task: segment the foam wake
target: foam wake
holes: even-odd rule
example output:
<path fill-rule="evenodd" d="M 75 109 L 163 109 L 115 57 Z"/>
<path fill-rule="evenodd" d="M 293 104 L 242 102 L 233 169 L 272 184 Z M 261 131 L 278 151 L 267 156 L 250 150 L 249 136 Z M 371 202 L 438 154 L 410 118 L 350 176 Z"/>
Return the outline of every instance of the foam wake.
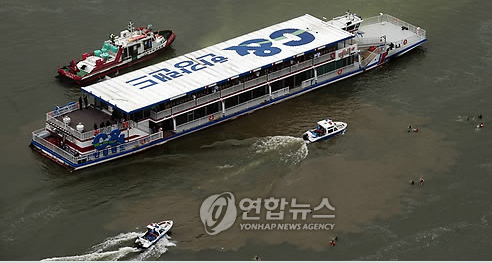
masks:
<path fill-rule="evenodd" d="M 307 157 L 308 153 L 308 148 L 306 144 L 302 138 L 289 136 L 273 136 L 259 139 L 252 145 L 252 149 L 258 154 L 265 154 L 278 153 L 281 161 L 286 164 L 290 164 L 294 165 L 298 163 Z"/>
<path fill-rule="evenodd" d="M 101 243 L 92 247 L 88 253 L 80 255 L 57 257 L 43 259 L 43 261 L 91 261 L 102 260 L 106 261 L 125 260 L 145 260 L 150 258 L 154 259 L 158 258 L 167 251 L 167 247 L 171 246 L 175 246 L 175 243 L 169 241 L 169 236 L 165 236 L 153 246 L 146 250 L 142 250 L 131 246 L 135 238 L 143 234 L 144 233 L 132 232 L 127 233 L 121 233 L 116 236 L 108 238 Z"/>

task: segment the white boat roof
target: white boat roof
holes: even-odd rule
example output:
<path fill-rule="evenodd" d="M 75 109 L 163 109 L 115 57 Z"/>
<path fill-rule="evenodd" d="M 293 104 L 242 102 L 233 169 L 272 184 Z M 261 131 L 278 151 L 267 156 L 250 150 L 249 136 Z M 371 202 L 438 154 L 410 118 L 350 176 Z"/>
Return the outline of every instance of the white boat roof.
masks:
<path fill-rule="evenodd" d="M 325 120 L 318 121 L 317 124 L 325 128 L 330 128 L 328 127 L 334 126 L 334 122 L 333 121 L 329 119 L 325 119 Z"/>
<path fill-rule="evenodd" d="M 302 16 L 246 34 L 230 40 L 196 51 L 104 81 L 83 88 L 81 89 L 114 107 L 129 113 L 152 107 L 166 101 L 181 97 L 195 91 L 211 87 L 219 83 L 278 63 L 297 55 L 301 55 L 340 41 L 353 38 L 353 35 L 306 13 Z"/>

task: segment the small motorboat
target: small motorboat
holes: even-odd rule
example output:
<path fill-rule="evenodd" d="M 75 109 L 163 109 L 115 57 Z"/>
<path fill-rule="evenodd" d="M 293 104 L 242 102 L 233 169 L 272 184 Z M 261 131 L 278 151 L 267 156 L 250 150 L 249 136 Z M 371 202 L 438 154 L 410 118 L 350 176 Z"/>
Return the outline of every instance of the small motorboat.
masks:
<path fill-rule="evenodd" d="M 314 129 L 309 130 L 304 133 L 302 137 L 306 143 L 314 142 L 326 139 L 334 136 L 338 134 L 343 134 L 347 127 L 347 123 L 341 122 L 335 122 L 329 119 L 325 119 L 317 122 L 318 126 Z"/>
<path fill-rule="evenodd" d="M 142 236 L 138 237 L 135 241 L 135 246 L 138 248 L 146 249 L 150 247 L 156 243 L 169 232 L 173 225 L 173 221 L 169 220 L 165 221 L 164 221 L 157 223 L 151 223 L 147 225 L 147 229 L 146 233 Z"/>

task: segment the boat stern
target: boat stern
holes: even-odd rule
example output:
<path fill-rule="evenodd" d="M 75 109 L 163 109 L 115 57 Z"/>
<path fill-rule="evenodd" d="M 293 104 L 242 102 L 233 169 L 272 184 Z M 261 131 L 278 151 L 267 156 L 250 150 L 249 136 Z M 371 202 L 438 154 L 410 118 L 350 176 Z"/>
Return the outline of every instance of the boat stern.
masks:
<path fill-rule="evenodd" d="M 81 77 L 71 72 L 70 71 L 67 66 L 63 66 L 65 67 L 62 67 L 57 70 L 58 76 L 59 77 L 67 78 L 78 83 L 79 84 L 81 83 L 82 79 Z"/>

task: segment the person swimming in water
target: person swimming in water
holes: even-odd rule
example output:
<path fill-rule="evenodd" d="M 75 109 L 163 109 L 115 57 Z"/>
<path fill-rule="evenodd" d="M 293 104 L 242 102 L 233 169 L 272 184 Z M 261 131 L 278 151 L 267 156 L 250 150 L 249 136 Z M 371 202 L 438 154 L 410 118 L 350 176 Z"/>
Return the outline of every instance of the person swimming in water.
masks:
<path fill-rule="evenodd" d="M 422 175 L 419 180 L 420 185 L 423 186 L 424 184 L 424 176 Z"/>

